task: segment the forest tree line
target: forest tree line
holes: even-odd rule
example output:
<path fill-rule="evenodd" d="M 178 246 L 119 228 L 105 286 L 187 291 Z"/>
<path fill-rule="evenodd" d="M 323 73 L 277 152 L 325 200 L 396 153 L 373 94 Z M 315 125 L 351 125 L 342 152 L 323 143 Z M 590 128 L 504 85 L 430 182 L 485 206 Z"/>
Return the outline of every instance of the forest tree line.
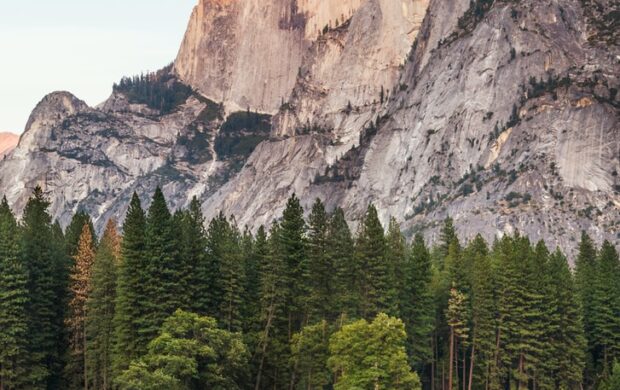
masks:
<path fill-rule="evenodd" d="M 540 389 L 591 389 L 618 390 L 620 384 L 620 309 L 620 264 L 617 249 L 607 240 L 599 247 L 583 232 L 573 273 L 561 249 L 549 250 L 542 241 L 534 243 L 519 234 L 501 237 L 489 244 L 479 235 L 467 243 L 459 242 L 451 218 L 445 220 L 438 242 L 430 248 L 419 233 L 408 244 L 394 218 L 384 230 L 374 206 L 369 206 L 354 235 L 339 208 L 330 213 L 318 199 L 306 217 L 297 197 L 291 196 L 281 217 L 267 230 L 261 226 L 254 234 L 237 226 L 234 219 L 221 214 L 207 223 L 195 198 L 186 209 L 171 213 L 159 188 L 145 211 L 137 194 L 133 196 L 120 232 L 112 219 L 99 240 L 88 215 L 79 211 L 64 232 L 47 211 L 50 205 L 40 188 L 35 189 L 18 222 L 5 198 L 0 205 L 0 389 L 403 389 L 461 390 Z"/>

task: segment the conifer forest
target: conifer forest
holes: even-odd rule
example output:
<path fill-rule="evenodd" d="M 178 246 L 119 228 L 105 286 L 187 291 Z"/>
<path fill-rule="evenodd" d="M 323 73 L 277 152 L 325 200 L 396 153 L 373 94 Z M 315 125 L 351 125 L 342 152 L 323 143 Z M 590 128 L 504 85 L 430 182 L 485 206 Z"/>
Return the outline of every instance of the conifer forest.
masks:
<path fill-rule="evenodd" d="M 561 248 L 550 248 L 517 233 L 488 243 L 479 235 L 466 242 L 459 240 L 450 217 L 445 220 L 439 240 L 431 246 L 419 233 L 409 242 L 394 219 L 384 227 L 371 204 L 353 232 L 341 209 L 328 210 L 319 199 L 306 211 L 296 196 L 291 196 L 282 215 L 269 226 L 253 231 L 237 225 L 233 217 L 222 214 L 207 222 L 196 198 L 187 209 L 171 212 L 161 191 L 157 190 L 146 208 L 135 193 L 123 222 L 111 220 L 99 238 L 88 215 L 79 211 L 65 230 L 50 217 L 48 201 L 41 188 L 35 188 L 19 219 L 5 198 L 0 205 L 0 390 L 37 389 L 131 390 L 164 389 L 304 389 L 367 390 L 400 389 L 451 390 L 533 390 L 620 389 L 620 264 L 617 247 L 607 241 L 597 245 L 585 232 L 579 238 L 578 254 L 569 262 Z"/>

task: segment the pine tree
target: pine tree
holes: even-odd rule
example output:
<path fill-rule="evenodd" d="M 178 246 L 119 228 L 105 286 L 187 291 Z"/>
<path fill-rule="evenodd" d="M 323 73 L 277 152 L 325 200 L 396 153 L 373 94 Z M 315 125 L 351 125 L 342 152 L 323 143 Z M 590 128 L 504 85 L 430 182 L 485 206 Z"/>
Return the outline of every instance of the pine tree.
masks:
<path fill-rule="evenodd" d="M 88 224 L 92 235 L 92 241 L 95 247 L 97 246 L 97 240 L 93 224 L 89 215 L 83 211 L 79 211 L 74 214 L 71 221 L 67 227 L 65 233 L 65 241 L 66 253 L 71 260 L 71 267 L 73 264 L 73 256 L 75 256 L 78 250 L 79 240 L 81 236 L 84 225 Z"/>
<path fill-rule="evenodd" d="M 387 296 L 391 286 L 390 271 L 385 259 L 385 250 L 386 246 L 383 228 L 379 220 L 376 208 L 372 205 L 369 205 L 363 220 L 360 224 L 360 230 L 358 234 L 356 245 L 356 255 L 361 269 L 359 285 L 362 302 L 361 303 L 361 313 L 364 318 L 371 318 L 377 315 L 378 313 L 387 311 L 389 307 Z"/>
<path fill-rule="evenodd" d="M 389 282 L 388 289 L 385 293 L 386 297 L 387 309 L 386 314 L 402 318 L 399 308 L 400 304 L 399 295 L 400 291 L 403 291 L 405 284 L 404 273 L 402 272 L 405 267 L 407 256 L 407 246 L 405 238 L 401 232 L 400 227 L 395 219 L 391 218 L 389 224 L 387 233 L 385 239 L 386 243 L 385 262 L 386 262 Z"/>
<path fill-rule="evenodd" d="M 306 228 L 306 224 L 303 217 L 303 210 L 297 197 L 294 193 L 287 202 L 280 225 L 280 230 L 278 236 L 280 254 L 283 258 L 286 271 L 286 301 L 285 310 L 289 325 L 288 340 L 290 340 L 294 332 L 300 331 L 307 321 L 307 296 L 308 292 L 307 279 L 308 266 L 307 261 Z"/>
<path fill-rule="evenodd" d="M 261 312 L 260 316 L 261 328 L 256 353 L 256 376 L 255 389 L 284 388 L 289 385 L 286 373 L 288 369 L 290 352 L 289 345 L 289 319 L 285 311 L 286 303 L 289 295 L 288 274 L 282 253 L 280 234 L 282 228 L 275 222 L 270 230 L 269 241 L 269 252 L 261 269 L 261 279 L 260 300 Z"/>
<path fill-rule="evenodd" d="M 206 237 L 207 235 L 206 245 L 207 253 L 203 263 L 199 265 L 197 272 L 199 273 L 201 282 L 204 283 L 201 293 L 197 298 L 198 306 L 198 313 L 205 314 L 215 318 L 219 318 L 219 311 L 223 301 L 224 288 L 222 279 L 220 275 L 224 253 L 226 249 L 226 242 L 230 227 L 227 220 L 221 211 L 216 217 L 212 219 L 207 230 Z"/>
<path fill-rule="evenodd" d="M 112 388 L 112 340 L 114 332 L 114 319 L 117 279 L 117 270 L 120 264 L 121 250 L 121 240 L 116 230 L 116 221 L 112 218 L 108 222 L 94 260 L 91 281 L 91 292 L 86 304 L 86 334 L 89 348 L 86 350 L 89 375 L 92 385 L 96 389 L 108 390 Z"/>
<path fill-rule="evenodd" d="M 554 381 L 555 388 L 568 389 L 579 389 L 582 382 L 585 365 L 584 357 L 586 348 L 586 343 L 584 335 L 579 302 L 575 289 L 573 279 L 566 258 L 558 248 L 549 258 L 547 274 L 549 275 L 551 306 L 549 315 L 550 321 L 549 328 L 553 333 L 548 333 L 549 355 L 551 357 L 550 374 Z"/>
<path fill-rule="evenodd" d="M 446 313 L 447 322 L 450 328 L 449 364 L 448 375 L 448 389 L 458 389 L 458 370 L 454 370 L 458 365 L 458 358 L 457 354 L 458 350 L 457 344 L 460 340 L 462 342 L 467 339 L 469 333 L 468 322 L 469 315 L 468 308 L 467 296 L 461 292 L 453 285 L 450 291 L 450 296 Z M 455 376 L 457 380 L 453 386 Z"/>
<path fill-rule="evenodd" d="M 354 256 L 354 242 L 348 225 L 345 219 L 343 210 L 339 208 L 334 211 L 329 221 L 327 240 L 329 262 L 334 266 L 334 293 L 335 315 L 339 317 L 339 322 L 341 326 L 347 318 L 358 318 L 360 314 L 360 293 L 358 286 L 359 276 L 361 269 L 356 262 L 356 256 Z"/>
<path fill-rule="evenodd" d="M 244 299 L 244 315 L 246 324 L 245 331 L 250 334 L 260 331 L 260 304 L 261 280 L 262 270 L 269 254 L 268 238 L 264 226 L 260 226 L 254 239 L 251 233 L 247 229 L 243 239 L 243 246 L 246 280 L 245 278 Z"/>
<path fill-rule="evenodd" d="M 115 305 L 112 365 L 114 376 L 118 375 L 129 366 L 130 362 L 145 353 L 148 341 L 139 330 L 143 324 L 143 319 L 147 310 L 144 305 L 143 288 L 145 281 L 143 274 L 146 268 L 145 257 L 145 239 L 146 219 L 139 197 L 134 192 L 123 227 L 124 234 L 121 247 L 121 260 L 119 265 Z"/>
<path fill-rule="evenodd" d="M 186 211 L 182 213 L 180 232 L 181 234 L 180 245 L 181 257 L 187 264 L 191 274 L 186 276 L 189 282 L 188 289 L 191 295 L 190 307 L 195 313 L 206 314 L 203 305 L 203 295 L 205 290 L 208 290 L 208 277 L 204 271 L 207 253 L 207 243 L 205 227 L 205 220 L 201 210 L 200 202 L 194 197 Z"/>
<path fill-rule="evenodd" d="M 222 299 L 219 310 L 218 318 L 223 328 L 229 331 L 236 332 L 242 330 L 243 322 L 242 316 L 245 279 L 244 266 L 241 250 L 240 235 L 239 231 L 233 219 L 233 224 L 226 223 L 226 228 L 222 245 L 223 251 L 218 275 L 222 285 Z"/>
<path fill-rule="evenodd" d="M 59 384 L 62 373 L 63 366 L 61 353 L 63 337 L 63 324 L 64 318 L 59 315 L 64 299 L 65 290 L 61 288 L 65 286 L 64 273 L 60 272 L 66 264 L 66 257 L 59 258 L 57 242 L 52 231 L 51 217 L 48 213 L 49 204 L 40 187 L 36 187 L 28 201 L 23 213 L 22 238 L 22 254 L 29 276 L 28 287 L 30 300 L 28 305 L 30 354 L 31 360 L 29 379 L 32 388 L 56 388 Z"/>
<path fill-rule="evenodd" d="M 27 286 L 28 280 L 28 274 L 20 256 L 19 235 L 17 223 L 5 197 L 0 204 L 0 387 L 9 390 L 24 388 L 29 381 L 28 328 L 28 319 L 26 310 L 29 298 Z"/>
<path fill-rule="evenodd" d="M 88 389 L 90 383 L 89 372 L 86 362 L 88 346 L 86 330 L 86 303 L 91 291 L 91 283 L 92 267 L 95 257 L 94 245 L 89 225 L 85 223 L 78 243 L 78 247 L 74 259 L 74 265 L 71 273 L 69 310 L 65 323 L 69 333 L 70 357 L 66 368 L 71 388 L 81 388 Z"/>
<path fill-rule="evenodd" d="M 595 345 L 596 338 L 593 321 L 596 315 L 597 309 L 593 304 L 595 284 L 592 282 L 596 279 L 597 261 L 596 247 L 590 237 L 584 232 L 582 232 L 578 255 L 575 264 L 575 280 L 580 306 L 584 312 L 582 316 L 585 335 L 588 346 L 588 350 L 586 356 L 586 368 L 585 381 L 587 385 L 591 385 L 598 369 L 595 365 L 599 358 Z"/>
<path fill-rule="evenodd" d="M 592 322 L 594 339 L 594 343 L 601 368 L 604 376 L 608 376 L 615 359 L 620 359 L 620 263 L 617 251 L 609 241 L 604 240 L 598 256 L 596 276 L 592 283 L 594 286 L 592 306 L 596 308 Z"/>
<path fill-rule="evenodd" d="M 431 281 L 432 275 L 430 254 L 421 234 L 416 234 L 407 260 L 403 268 L 397 271 L 403 274 L 404 283 L 400 295 L 400 313 L 405 324 L 408 337 L 408 345 L 409 359 L 412 365 L 417 371 L 425 383 L 430 379 L 424 375 L 433 358 L 432 341 L 432 333 L 434 325 L 434 304 L 431 289 Z"/>
<path fill-rule="evenodd" d="M 440 261 L 438 268 L 441 270 L 443 267 L 443 259 L 447 258 L 450 246 L 454 241 L 458 241 L 452 218 L 448 216 L 444 221 L 444 223 L 440 232 L 439 241 L 438 252 L 438 258 Z"/>
<path fill-rule="evenodd" d="M 186 309 L 189 304 L 188 281 L 184 278 L 188 273 L 185 268 L 185 263 L 179 260 L 179 246 L 172 217 L 161 189 L 157 187 L 148 211 L 146 220 L 145 243 L 145 248 L 144 252 L 146 265 L 144 272 L 143 296 L 146 313 L 138 333 L 146 340 L 151 340 L 156 336 L 163 321 L 178 309 Z"/>
<path fill-rule="evenodd" d="M 470 299 L 471 303 L 472 317 L 470 370 L 469 371 L 468 389 L 471 389 L 474 382 L 484 384 L 486 389 L 490 384 L 494 359 L 496 326 L 496 305 L 494 293 L 495 286 L 492 265 L 487 245 L 481 236 L 477 235 L 465 250 L 465 256 L 471 259 L 472 265 L 472 286 Z"/>
<path fill-rule="evenodd" d="M 334 295 L 334 271 L 328 251 L 328 217 L 323 204 L 318 198 L 313 205 L 308 224 L 308 267 L 306 276 L 309 289 L 308 296 L 309 316 L 311 322 L 318 321 L 325 319 L 331 319 L 336 315 L 333 301 Z"/>

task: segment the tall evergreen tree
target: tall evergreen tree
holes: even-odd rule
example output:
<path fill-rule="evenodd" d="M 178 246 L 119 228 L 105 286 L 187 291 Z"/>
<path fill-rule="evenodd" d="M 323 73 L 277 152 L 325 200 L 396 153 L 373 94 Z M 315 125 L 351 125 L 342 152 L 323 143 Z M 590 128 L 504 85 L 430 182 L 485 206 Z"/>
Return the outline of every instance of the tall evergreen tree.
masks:
<path fill-rule="evenodd" d="M 309 289 L 308 294 L 308 301 L 310 321 L 319 321 L 323 319 L 331 319 L 336 315 L 333 301 L 334 295 L 334 269 L 328 251 L 328 217 L 323 204 L 318 198 L 313 205 L 308 224 L 308 238 L 307 257 L 308 255 L 307 281 Z"/>
<path fill-rule="evenodd" d="M 83 211 L 79 211 L 74 214 L 70 222 L 65 231 L 65 248 L 67 256 L 71 259 L 71 263 L 73 263 L 73 256 L 75 256 L 78 250 L 79 242 L 83 229 L 84 225 L 88 224 L 91 234 L 93 243 L 96 248 L 97 244 L 97 240 L 96 235 L 92 221 L 89 215 Z"/>
<path fill-rule="evenodd" d="M 550 362 L 549 373 L 553 381 L 554 388 L 567 389 L 579 389 L 582 383 L 583 371 L 585 367 L 584 357 L 586 346 L 581 316 L 580 307 L 574 285 L 574 281 L 569 268 L 566 258 L 558 248 L 549 258 L 547 274 L 550 285 L 549 295 L 551 299 L 550 319 L 549 328 L 553 333 L 547 333 L 547 339 Z"/>
<path fill-rule="evenodd" d="M 487 245 L 481 236 L 477 235 L 465 250 L 465 256 L 471 259 L 472 264 L 471 308 L 471 349 L 468 389 L 471 389 L 475 378 L 477 383 L 484 384 L 487 389 L 490 385 L 494 358 L 496 326 L 496 305 L 494 293 L 495 286 L 494 275 Z"/>
<path fill-rule="evenodd" d="M 408 344 L 409 360 L 420 376 L 423 382 L 428 382 L 426 371 L 433 358 L 432 343 L 432 333 L 434 325 L 434 304 L 431 289 L 431 281 L 432 275 L 430 254 L 421 234 L 417 234 L 414 238 L 408 258 L 403 268 L 397 271 L 402 273 L 404 281 L 400 294 L 400 313 L 405 324 L 408 337 Z"/>
<path fill-rule="evenodd" d="M 200 264 L 197 271 L 201 276 L 201 280 L 205 283 L 202 289 L 202 293 L 198 296 L 197 301 L 199 305 L 199 313 L 205 314 L 215 318 L 220 318 L 219 311 L 223 301 L 224 290 L 223 281 L 220 275 L 222 264 L 222 260 L 225 255 L 227 238 L 229 234 L 230 226 L 224 214 L 220 212 L 216 217 L 212 219 L 207 230 L 207 254 L 202 264 Z"/>
<path fill-rule="evenodd" d="M 23 213 L 22 232 L 22 255 L 29 274 L 28 288 L 30 298 L 28 307 L 31 363 L 30 370 L 30 382 L 32 388 L 58 388 L 62 377 L 63 363 L 62 356 L 63 328 L 62 305 L 66 293 L 64 289 L 66 285 L 64 269 L 66 262 L 66 256 L 59 257 L 58 248 L 48 211 L 49 204 L 40 187 L 36 187 L 28 201 Z"/>
<path fill-rule="evenodd" d="M 209 275 L 206 274 L 205 267 L 207 252 L 207 243 L 204 217 L 202 213 L 200 202 L 195 196 L 191 201 L 187 210 L 182 213 L 180 233 L 181 233 L 180 244 L 181 257 L 187 264 L 188 271 L 190 271 L 190 275 L 187 275 L 188 279 L 188 291 L 191 296 L 190 306 L 195 313 L 206 314 L 203 297 L 205 293 L 209 288 Z"/>
<path fill-rule="evenodd" d="M 261 269 L 261 278 L 260 301 L 261 310 L 260 317 L 261 327 L 256 354 L 256 373 L 255 390 L 275 388 L 284 388 L 289 385 L 286 372 L 289 366 L 290 349 L 288 345 L 289 341 L 289 319 L 285 310 L 286 303 L 289 295 L 288 274 L 282 253 L 280 236 L 281 228 L 279 224 L 274 223 L 270 231 L 269 240 L 269 252 Z"/>
<path fill-rule="evenodd" d="M 28 273 L 20 255 L 20 239 L 17 223 L 5 197 L 0 204 L 0 388 L 10 390 L 24 388 L 30 381 L 29 375 L 28 334 L 28 319 L 26 310 L 29 298 L 27 286 L 28 280 Z"/>
<path fill-rule="evenodd" d="M 461 292 L 453 285 L 450 291 L 450 296 L 446 313 L 446 319 L 450 329 L 448 377 L 448 389 L 454 389 L 454 385 L 458 390 L 458 347 L 457 343 L 465 341 L 468 337 L 469 333 L 468 321 L 469 317 L 467 296 Z"/>
<path fill-rule="evenodd" d="M 582 232 L 579 247 L 578 255 L 575 261 L 575 281 L 580 305 L 583 311 L 583 325 L 588 346 L 588 350 L 586 356 L 586 366 L 585 381 L 587 385 L 591 385 L 598 369 L 596 366 L 599 359 L 598 352 L 595 346 L 596 335 L 593 321 L 596 315 L 597 309 L 593 304 L 595 284 L 593 283 L 597 274 L 597 256 L 595 244 L 589 236 L 584 232 Z"/>
<path fill-rule="evenodd" d="M 604 377 L 609 375 L 614 360 L 620 360 L 620 264 L 618 253 L 615 248 L 609 241 L 605 240 L 599 252 L 596 275 L 593 281 L 594 288 L 592 305 L 597 309 L 592 320 L 595 350 Z"/>
<path fill-rule="evenodd" d="M 278 235 L 279 243 L 279 249 L 285 265 L 286 273 L 286 283 L 288 287 L 286 293 L 286 302 L 285 309 L 289 324 L 289 332 L 288 339 L 290 340 L 294 332 L 301 330 L 302 326 L 306 324 L 307 320 L 307 298 L 308 289 L 306 276 L 308 267 L 307 260 L 306 229 L 306 224 L 303 217 L 303 209 L 300 204 L 298 199 L 294 193 L 288 200 L 280 225 L 280 230 Z"/>
<path fill-rule="evenodd" d="M 346 318 L 357 318 L 360 314 L 360 292 L 358 288 L 359 284 L 361 269 L 356 262 L 356 257 L 354 254 L 354 241 L 342 209 L 338 208 L 334 212 L 329 221 L 327 240 L 329 262 L 334 266 L 334 294 L 335 312 L 339 319 L 341 326 Z"/>
<path fill-rule="evenodd" d="M 90 382 L 88 374 L 90 370 L 87 364 L 87 354 L 88 344 L 86 330 L 87 307 L 86 303 L 90 295 L 92 268 L 95 258 L 95 249 L 89 224 L 84 224 L 74 259 L 74 264 L 71 272 L 69 309 L 65 321 L 69 334 L 70 357 L 66 368 L 70 387 L 77 389 L 81 388 L 88 389 Z"/>
<path fill-rule="evenodd" d="M 151 340 L 156 336 L 163 322 L 178 309 L 186 309 L 189 304 L 188 281 L 184 278 L 188 273 L 185 268 L 185 262 L 179 260 L 179 246 L 172 217 L 161 189 L 157 187 L 146 217 L 145 246 L 144 252 L 146 265 L 144 274 L 143 297 L 145 307 L 147 311 L 138 333 L 146 340 Z"/>
<path fill-rule="evenodd" d="M 389 309 L 388 294 L 392 282 L 390 279 L 390 268 L 385 260 L 385 250 L 386 246 L 384 232 L 383 228 L 379 220 L 376 208 L 372 205 L 369 205 L 366 213 L 360 225 L 360 230 L 358 234 L 356 245 L 356 255 L 361 269 L 360 276 L 361 313 L 364 318 L 372 318 L 381 312 L 385 312 Z"/>
<path fill-rule="evenodd" d="M 407 257 L 407 246 L 406 241 L 395 218 L 391 218 L 389 224 L 387 233 L 385 238 L 386 244 L 385 261 L 387 266 L 388 278 L 389 282 L 387 291 L 385 291 L 387 307 L 386 313 L 390 315 L 402 318 L 400 311 L 400 307 L 399 292 L 403 290 L 405 286 L 405 277 L 404 270 Z"/>
<path fill-rule="evenodd" d="M 226 223 L 226 227 L 221 245 L 223 250 L 218 275 L 222 285 L 222 300 L 220 303 L 218 318 L 224 329 L 234 332 L 241 331 L 243 324 L 243 305 L 245 278 L 245 272 L 241 249 L 241 237 L 238 229 L 233 219 L 232 224 Z"/>
<path fill-rule="evenodd" d="M 97 389 L 108 390 L 112 388 L 112 340 L 114 332 L 114 319 L 117 281 L 117 270 L 120 264 L 121 250 L 121 239 L 116 230 L 116 221 L 112 218 L 108 222 L 95 257 L 92 271 L 90 295 L 86 304 L 86 331 L 88 347 L 86 351 L 88 374 L 93 388 Z"/>
<path fill-rule="evenodd" d="M 139 331 L 143 325 L 147 309 L 144 304 L 143 289 L 146 280 L 143 274 L 146 270 L 145 255 L 145 241 L 146 219 L 139 197 L 134 192 L 123 227 L 124 234 L 121 247 L 121 260 L 119 265 L 115 305 L 112 365 L 114 376 L 118 375 L 128 367 L 130 362 L 144 353 L 149 340 Z"/>

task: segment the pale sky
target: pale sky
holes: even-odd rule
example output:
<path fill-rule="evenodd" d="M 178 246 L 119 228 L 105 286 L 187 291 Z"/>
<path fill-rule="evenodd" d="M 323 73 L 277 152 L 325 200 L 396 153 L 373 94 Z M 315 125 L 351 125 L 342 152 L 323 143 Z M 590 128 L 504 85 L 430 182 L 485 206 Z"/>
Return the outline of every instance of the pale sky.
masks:
<path fill-rule="evenodd" d="M 32 109 L 49 92 L 60 90 L 69 91 L 92 106 L 99 104 L 110 95 L 113 83 L 122 77 L 159 69 L 173 61 L 177 53 L 193 7 L 199 0 L 0 0 L 0 131 L 22 132 Z"/>

